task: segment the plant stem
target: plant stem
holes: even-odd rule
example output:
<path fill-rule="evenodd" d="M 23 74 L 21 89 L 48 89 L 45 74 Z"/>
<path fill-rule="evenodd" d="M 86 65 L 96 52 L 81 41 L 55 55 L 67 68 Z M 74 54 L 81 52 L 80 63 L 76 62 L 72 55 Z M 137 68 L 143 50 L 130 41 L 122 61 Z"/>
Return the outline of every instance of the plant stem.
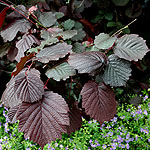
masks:
<path fill-rule="evenodd" d="M 136 21 L 138 20 L 136 19 L 134 19 L 134 20 L 125 26 L 114 33 L 111 37 L 115 36 L 116 34 L 120 34 L 122 31 L 123 30 L 129 27 L 129 25 L 130 25 Z"/>
<path fill-rule="evenodd" d="M 39 21 L 32 16 L 32 15 L 31 13 L 31 17 L 37 22 L 35 23 L 30 19 L 23 14 L 13 7 L 14 6 L 16 5 L 11 2 L 9 3 L 12 3 L 14 5 L 12 6 L 1 0 L 0 1 L 1 3 L 9 7 L 13 10 L 17 12 L 25 18 L 30 22 L 35 25 L 36 25 L 36 23 L 40 25 L 40 29 L 42 26 L 44 29 L 48 29 L 46 27 L 42 25 Z M 26 14 L 26 12 L 24 12 L 21 8 L 20 10 Z M 9 2 L 8 0 L 7 1 Z"/>

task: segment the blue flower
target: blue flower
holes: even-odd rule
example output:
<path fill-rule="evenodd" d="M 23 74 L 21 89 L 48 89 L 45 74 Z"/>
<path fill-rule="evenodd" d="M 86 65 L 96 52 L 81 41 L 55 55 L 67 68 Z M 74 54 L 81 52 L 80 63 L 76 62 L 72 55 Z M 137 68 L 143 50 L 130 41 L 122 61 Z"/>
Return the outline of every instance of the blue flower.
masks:
<path fill-rule="evenodd" d="M 111 146 L 113 150 L 115 150 L 117 145 L 116 143 L 111 143 Z"/>
<path fill-rule="evenodd" d="M 148 97 L 147 94 L 143 99 L 145 102 Z"/>
<path fill-rule="evenodd" d="M 146 115 L 148 115 L 147 111 L 145 110 L 142 112 Z"/>
<path fill-rule="evenodd" d="M 132 110 L 130 109 L 129 107 L 127 110 L 128 112 Z"/>
<path fill-rule="evenodd" d="M 124 116 L 119 117 L 122 119 L 123 119 L 126 117 Z"/>
<path fill-rule="evenodd" d="M 103 149 L 105 149 L 107 148 L 107 145 L 103 144 L 102 148 L 103 146 Z"/>
<path fill-rule="evenodd" d="M 127 139 L 129 139 L 130 135 L 131 134 L 127 133 L 126 138 Z"/>
<path fill-rule="evenodd" d="M 144 134 L 149 134 L 149 130 L 147 129 L 145 129 L 141 128 L 141 132 L 146 133 Z"/>
<path fill-rule="evenodd" d="M 93 122 L 91 121 L 87 122 L 90 124 Z"/>
<path fill-rule="evenodd" d="M 128 150 L 129 148 L 129 144 L 127 142 L 126 147 Z"/>

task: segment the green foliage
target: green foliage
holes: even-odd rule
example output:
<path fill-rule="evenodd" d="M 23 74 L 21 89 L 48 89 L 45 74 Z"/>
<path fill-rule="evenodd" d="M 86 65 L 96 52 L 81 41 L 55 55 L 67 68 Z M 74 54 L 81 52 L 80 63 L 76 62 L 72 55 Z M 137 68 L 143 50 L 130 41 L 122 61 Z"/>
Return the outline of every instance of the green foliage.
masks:
<path fill-rule="evenodd" d="M 142 99 L 142 103 L 137 107 L 127 104 L 122 105 L 117 108 L 118 114 L 109 122 L 105 122 L 101 125 L 95 120 L 86 121 L 85 119 L 82 119 L 82 127 L 80 130 L 73 133 L 69 137 L 67 134 L 63 134 L 62 140 L 58 140 L 58 139 L 50 144 L 47 144 L 44 148 L 44 150 L 51 149 L 60 150 L 60 149 L 64 150 L 68 149 L 87 150 L 87 149 L 92 150 L 100 150 L 113 148 L 120 149 L 130 149 L 143 150 L 147 150 L 150 145 L 150 119 L 149 121 L 150 115 L 150 100 L 149 95 L 147 90 L 142 91 L 143 95 L 139 95 Z M 7 113 L 5 109 L 1 107 L 0 110 L 1 117 L 0 118 L 1 125 L 0 130 L 1 134 L 0 139 L 0 145 L 3 149 L 22 150 L 26 150 L 29 148 L 35 150 L 39 150 L 39 147 L 32 142 L 27 139 L 26 140 L 23 138 L 23 134 L 18 132 L 18 123 L 12 124 L 8 123 L 8 127 L 9 131 L 6 133 L 5 128 L 2 124 L 6 123 Z"/>

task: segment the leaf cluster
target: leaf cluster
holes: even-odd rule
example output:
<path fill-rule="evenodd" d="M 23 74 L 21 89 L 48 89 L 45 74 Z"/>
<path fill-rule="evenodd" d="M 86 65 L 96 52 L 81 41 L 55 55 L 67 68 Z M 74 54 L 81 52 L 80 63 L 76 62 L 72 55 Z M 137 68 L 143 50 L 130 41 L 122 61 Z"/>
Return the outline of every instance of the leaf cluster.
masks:
<path fill-rule="evenodd" d="M 106 33 L 100 33 L 93 39 L 90 38 L 86 41 L 82 42 L 88 35 L 84 30 L 85 20 L 76 21 L 74 18 L 78 17 L 82 11 L 82 7 L 87 8 L 91 6 L 91 1 L 83 1 L 83 4 L 78 1 L 74 1 L 72 10 L 52 11 L 46 2 L 38 4 L 27 9 L 24 5 L 19 5 L 6 17 L 12 22 L 8 22 L 7 26 L 1 30 L 0 34 L 5 44 L 8 41 L 16 45 L 12 52 L 15 53 L 14 59 L 18 62 L 14 71 L 13 71 L 11 79 L 8 83 L 1 99 L 4 106 L 9 108 L 8 116 L 12 122 L 19 120 L 19 131 L 24 133 L 25 138 L 32 140 L 37 143 L 43 148 L 45 144 L 49 143 L 54 140 L 61 137 L 62 133 L 70 134 L 81 127 L 81 116 L 87 117 L 87 115 L 97 120 L 102 124 L 104 121 L 108 121 L 113 118 L 116 113 L 117 101 L 116 103 L 113 87 L 125 86 L 131 75 L 131 61 L 135 62 L 142 59 L 149 50 L 143 38 L 135 34 L 131 34 L 121 35 L 117 32 L 111 36 Z M 69 14 L 74 14 L 72 19 L 68 19 Z M 91 26 L 86 21 L 86 25 Z M 76 87 L 72 88 L 73 84 Z"/>

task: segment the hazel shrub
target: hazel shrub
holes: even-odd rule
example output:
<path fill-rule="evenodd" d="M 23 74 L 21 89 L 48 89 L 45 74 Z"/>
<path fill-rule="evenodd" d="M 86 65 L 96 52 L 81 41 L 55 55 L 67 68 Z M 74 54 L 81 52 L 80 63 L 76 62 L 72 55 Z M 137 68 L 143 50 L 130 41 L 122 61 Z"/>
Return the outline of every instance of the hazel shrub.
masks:
<path fill-rule="evenodd" d="M 123 104 L 117 108 L 117 113 L 113 119 L 109 122 L 104 122 L 101 126 L 98 121 L 94 120 L 87 121 L 82 117 L 82 127 L 77 131 L 73 133 L 69 136 L 66 134 L 62 134 L 62 140 L 57 139 L 56 141 L 48 144 L 44 147 L 44 150 L 105 150 L 118 150 L 123 149 L 128 150 L 126 149 L 139 150 L 146 150 L 150 149 L 150 133 L 149 135 L 150 129 L 150 100 L 148 92 L 144 90 L 140 96 L 142 97 L 142 103 L 138 106 L 131 105 L 127 104 Z M 18 121 L 14 124 L 10 124 L 9 120 L 7 116 L 7 110 L 1 106 L 0 109 L 0 150 L 10 149 L 15 150 L 40 150 L 40 147 L 27 139 L 23 139 L 23 133 L 19 133 L 17 127 L 18 129 Z"/>

